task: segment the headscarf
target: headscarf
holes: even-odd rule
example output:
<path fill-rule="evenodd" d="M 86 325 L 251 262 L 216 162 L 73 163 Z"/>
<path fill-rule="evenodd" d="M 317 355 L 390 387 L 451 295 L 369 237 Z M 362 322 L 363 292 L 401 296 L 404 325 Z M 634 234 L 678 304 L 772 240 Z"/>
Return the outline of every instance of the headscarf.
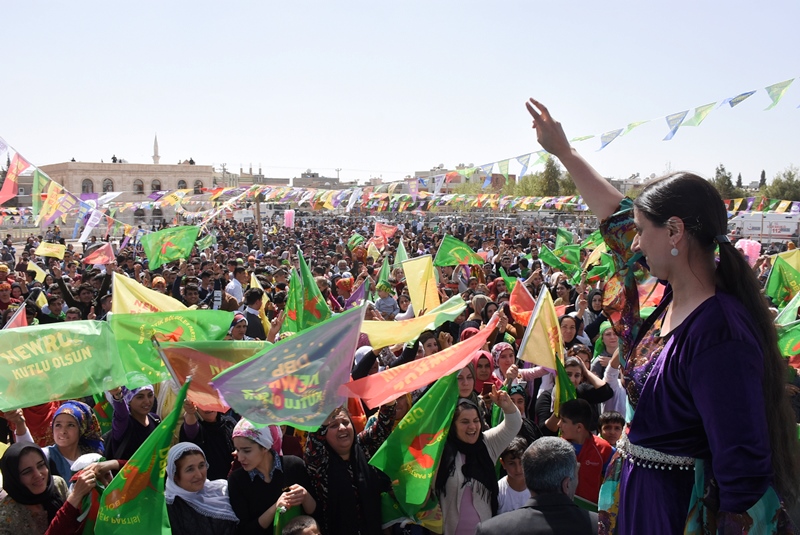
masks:
<path fill-rule="evenodd" d="M 19 442 L 10 446 L 0 459 L 0 470 L 3 480 L 3 488 L 15 502 L 25 505 L 42 505 L 47 512 L 50 522 L 54 518 L 64 501 L 56 489 L 53 475 L 48 472 L 47 488 L 42 494 L 33 494 L 21 481 L 19 473 L 19 463 L 22 456 L 30 450 L 37 452 L 46 463 L 47 461 L 44 453 L 40 447 L 30 442 Z"/>
<path fill-rule="evenodd" d="M 104 445 L 101 436 L 101 431 L 98 420 L 93 411 L 86 403 L 74 400 L 70 400 L 63 403 L 55 413 L 51 426 L 51 432 L 57 417 L 62 414 L 67 414 L 73 417 L 78 422 L 79 435 L 78 444 L 79 450 L 82 454 L 91 453 L 104 453 Z"/>
<path fill-rule="evenodd" d="M 472 315 L 479 317 L 481 316 L 483 309 L 490 300 L 486 295 L 481 294 L 477 294 L 472 297 L 471 304 L 473 311 Z"/>
<path fill-rule="evenodd" d="M 509 397 L 516 394 L 523 396 L 524 402 L 527 410 L 528 398 L 526 388 L 519 384 L 515 384 L 510 387 L 508 393 Z"/>
<path fill-rule="evenodd" d="M 606 348 L 603 339 L 603 335 L 605 331 L 611 328 L 611 325 L 609 321 L 605 321 L 599 326 L 598 336 L 595 341 L 594 346 L 593 359 L 597 357 L 606 352 Z"/>
<path fill-rule="evenodd" d="M 373 351 L 372 347 L 368 345 L 364 345 L 355 350 L 354 361 L 356 367 L 364 357 L 368 354 Z"/>
<path fill-rule="evenodd" d="M 243 321 L 247 326 L 247 320 L 243 313 L 238 312 L 234 314 L 233 320 L 229 328 L 228 332 L 229 336 L 231 334 L 234 327 L 239 323 Z"/>
<path fill-rule="evenodd" d="M 463 330 L 460 335 L 459 340 L 463 342 L 464 341 L 478 334 L 480 330 L 474 327 L 468 327 Z"/>
<path fill-rule="evenodd" d="M 249 439 L 267 449 L 271 449 L 273 445 L 274 441 L 269 427 L 257 428 L 248 420 L 244 418 L 241 418 L 234 428 L 231 439 L 241 437 Z"/>
<path fill-rule="evenodd" d="M 339 291 L 345 291 L 349 292 L 352 290 L 353 282 L 354 282 L 352 278 L 345 278 L 343 277 L 336 281 L 336 286 Z"/>
<path fill-rule="evenodd" d="M 503 385 L 493 374 L 494 369 L 493 358 L 490 352 L 484 351 L 478 351 L 473 358 L 472 362 L 475 370 L 475 384 L 474 389 L 478 394 L 482 393 L 484 383 L 487 382 L 494 384 L 499 388 Z M 484 357 L 488 360 L 490 368 L 490 378 L 486 381 L 480 380 L 477 375 L 478 361 Z"/>
<path fill-rule="evenodd" d="M 494 463 L 489 454 L 481 428 L 476 444 L 468 444 L 458 439 L 455 427 L 456 413 L 453 418 L 436 477 L 435 488 L 437 495 L 445 495 L 446 481 L 454 474 L 456 457 L 458 453 L 464 453 L 464 463 L 461 468 L 465 479 L 465 485 L 471 482 L 473 491 L 489 501 L 493 516 L 497 514 L 499 489 Z M 480 409 L 472 400 L 465 398 L 459 398 L 457 407 L 463 404 L 470 406 L 462 410 L 474 409 L 480 416 Z"/>
<path fill-rule="evenodd" d="M 128 406 L 132 400 L 139 392 L 146 391 L 154 391 L 153 385 L 147 385 L 142 387 L 141 387 L 130 390 L 124 387 L 124 395 L 123 399 Z"/>
<path fill-rule="evenodd" d="M 498 367 L 498 362 L 500 354 L 505 350 L 510 349 L 514 353 L 514 348 L 509 343 L 503 342 L 495 344 L 492 348 L 491 352 L 493 359 L 493 363 L 495 367 Z"/>
<path fill-rule="evenodd" d="M 166 504 L 173 504 L 176 497 L 180 497 L 193 509 L 200 514 L 212 518 L 239 522 L 230 504 L 228 493 L 228 482 L 224 479 L 212 481 L 206 479 L 202 491 L 192 492 L 182 488 L 174 481 L 177 470 L 177 460 L 185 453 L 190 451 L 205 456 L 204 452 L 196 445 L 188 442 L 181 442 L 172 447 L 169 451 L 167 459 L 167 473 L 165 493 Z"/>

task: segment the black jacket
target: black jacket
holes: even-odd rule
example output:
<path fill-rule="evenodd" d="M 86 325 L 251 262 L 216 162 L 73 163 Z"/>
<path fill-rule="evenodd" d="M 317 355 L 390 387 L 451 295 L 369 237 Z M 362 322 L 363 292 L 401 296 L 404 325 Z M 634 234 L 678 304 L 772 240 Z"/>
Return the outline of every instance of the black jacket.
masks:
<path fill-rule="evenodd" d="M 589 512 L 579 507 L 564 494 L 543 494 L 530 499 L 526 505 L 519 509 L 502 514 L 478 524 L 476 535 L 506 535 L 510 534 L 523 535 L 596 535 L 598 531 L 598 518 L 597 513 Z"/>

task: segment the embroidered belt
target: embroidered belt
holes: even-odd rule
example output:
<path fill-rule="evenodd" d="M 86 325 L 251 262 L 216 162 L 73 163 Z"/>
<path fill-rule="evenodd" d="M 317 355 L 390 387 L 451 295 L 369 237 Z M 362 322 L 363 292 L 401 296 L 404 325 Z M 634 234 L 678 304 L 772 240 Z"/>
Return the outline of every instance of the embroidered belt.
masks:
<path fill-rule="evenodd" d="M 648 448 L 633 444 L 628 439 L 627 434 L 623 432 L 621 437 L 617 442 L 616 446 L 624 459 L 639 466 L 653 469 L 670 470 L 674 468 L 681 470 L 694 470 L 695 459 L 690 457 L 671 455 L 663 453 L 654 449 Z"/>

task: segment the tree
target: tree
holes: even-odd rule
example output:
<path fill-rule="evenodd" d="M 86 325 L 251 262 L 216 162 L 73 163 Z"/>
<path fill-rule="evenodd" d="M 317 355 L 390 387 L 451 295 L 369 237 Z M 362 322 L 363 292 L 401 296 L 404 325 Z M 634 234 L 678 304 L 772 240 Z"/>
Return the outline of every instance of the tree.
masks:
<path fill-rule="evenodd" d="M 736 184 L 736 188 L 741 189 L 743 188 L 742 180 L 742 176 L 739 172 L 737 177 Z"/>
<path fill-rule="evenodd" d="M 541 196 L 558 196 L 560 189 L 561 169 L 557 161 L 553 157 L 549 157 L 546 161 L 544 170 L 542 173 L 542 178 L 543 180 Z"/>
<path fill-rule="evenodd" d="M 712 180 L 712 183 L 715 187 L 723 199 L 729 199 L 734 197 L 735 193 L 731 173 L 726 170 L 723 164 L 720 164 L 715 171 L 715 176 Z"/>
<path fill-rule="evenodd" d="M 570 174 L 569 173 L 565 173 L 559 182 L 559 187 L 560 195 L 567 196 L 577 195 L 578 193 L 577 188 Z"/>
<path fill-rule="evenodd" d="M 800 172 L 797 167 L 791 166 L 780 173 L 776 175 L 770 185 L 765 187 L 764 192 L 764 196 L 771 199 L 775 199 L 796 201 L 800 201 L 800 176 L 798 176 Z"/>
<path fill-rule="evenodd" d="M 765 170 L 762 170 L 760 177 L 759 186 L 758 184 L 759 189 L 765 188 L 766 186 L 766 177 Z"/>
<path fill-rule="evenodd" d="M 517 182 L 514 195 L 519 196 L 538 196 L 541 189 L 541 176 L 538 172 L 537 174 L 531 174 L 521 177 Z"/>

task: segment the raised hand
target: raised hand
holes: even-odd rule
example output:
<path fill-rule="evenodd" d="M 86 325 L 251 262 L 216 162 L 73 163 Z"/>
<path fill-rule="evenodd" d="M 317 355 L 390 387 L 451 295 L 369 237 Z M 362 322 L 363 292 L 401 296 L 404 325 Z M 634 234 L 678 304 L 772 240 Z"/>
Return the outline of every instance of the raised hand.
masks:
<path fill-rule="evenodd" d="M 570 144 L 563 130 L 561 123 L 553 119 L 546 107 L 542 104 L 531 97 L 526 103 L 526 107 L 533 119 L 533 128 L 536 130 L 538 143 L 548 152 L 560 158 L 571 150 Z"/>

